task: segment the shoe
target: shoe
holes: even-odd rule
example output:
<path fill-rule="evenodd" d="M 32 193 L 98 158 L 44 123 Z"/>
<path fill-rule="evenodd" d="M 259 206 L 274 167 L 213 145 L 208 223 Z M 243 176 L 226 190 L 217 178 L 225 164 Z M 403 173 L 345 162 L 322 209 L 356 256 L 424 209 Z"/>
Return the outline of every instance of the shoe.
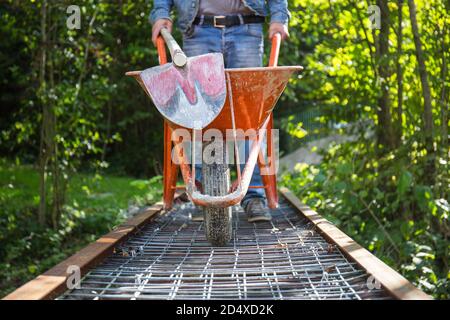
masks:
<path fill-rule="evenodd" d="M 204 221 L 204 213 L 201 207 L 197 206 L 194 207 L 191 213 L 191 220 L 196 222 L 200 222 Z"/>
<path fill-rule="evenodd" d="M 268 210 L 265 206 L 264 200 L 263 200 L 259 198 L 257 198 L 249 200 L 244 209 L 247 215 L 248 222 L 269 221 L 271 221 L 271 216 Z"/>

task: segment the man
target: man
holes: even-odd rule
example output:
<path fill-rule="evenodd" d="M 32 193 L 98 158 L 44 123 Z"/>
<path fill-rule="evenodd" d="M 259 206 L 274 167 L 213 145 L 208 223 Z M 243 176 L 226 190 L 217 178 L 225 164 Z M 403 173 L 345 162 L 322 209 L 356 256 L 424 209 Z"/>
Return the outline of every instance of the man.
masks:
<path fill-rule="evenodd" d="M 288 37 L 287 25 L 290 15 L 287 6 L 287 0 L 154 0 L 154 5 L 150 17 L 150 21 L 153 25 L 152 32 L 152 40 L 154 45 L 162 27 L 172 31 L 172 20 L 170 16 L 171 8 L 176 7 L 178 15 L 178 26 L 183 34 L 183 49 L 187 56 L 194 56 L 208 53 L 219 52 L 223 54 L 226 68 L 262 67 L 263 54 L 263 25 L 266 16 L 270 13 L 270 23 L 268 35 L 270 39 L 278 32 L 283 40 Z M 264 221 L 270 221 L 271 217 L 265 205 L 265 197 L 263 189 L 249 189 L 241 204 L 247 214 L 249 222 Z M 250 185 L 253 186 L 262 185 L 258 166 L 256 165 Z M 203 215 L 197 213 L 192 220 L 201 220 Z M 197 175 L 196 179 L 200 180 L 201 168 L 196 168 Z M 248 155 L 248 143 L 246 143 L 246 154 Z"/>

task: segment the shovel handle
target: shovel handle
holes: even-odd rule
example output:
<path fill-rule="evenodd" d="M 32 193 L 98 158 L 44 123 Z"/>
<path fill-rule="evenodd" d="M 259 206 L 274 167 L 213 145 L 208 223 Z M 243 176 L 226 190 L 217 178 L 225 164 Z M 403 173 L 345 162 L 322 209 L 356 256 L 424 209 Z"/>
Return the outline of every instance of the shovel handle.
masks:
<path fill-rule="evenodd" d="M 167 29 L 166 28 L 162 28 L 160 32 L 165 41 L 167 46 L 169 49 L 172 59 L 172 61 L 176 66 L 181 67 L 185 66 L 187 62 L 187 57 L 182 50 L 178 44 Z"/>

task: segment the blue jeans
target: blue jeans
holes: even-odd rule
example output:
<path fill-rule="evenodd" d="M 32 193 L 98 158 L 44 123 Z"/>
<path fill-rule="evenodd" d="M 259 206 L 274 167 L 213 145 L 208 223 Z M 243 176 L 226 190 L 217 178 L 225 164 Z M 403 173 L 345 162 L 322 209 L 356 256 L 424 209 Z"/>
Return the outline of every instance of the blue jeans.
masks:
<path fill-rule="evenodd" d="M 264 45 L 263 38 L 263 28 L 262 24 L 244 24 L 225 28 L 217 28 L 210 26 L 194 25 L 192 33 L 183 36 L 183 49 L 187 56 L 193 56 L 218 52 L 223 54 L 226 68 L 262 67 L 262 62 Z M 241 203 L 244 208 L 248 201 L 253 198 L 259 198 L 265 200 L 265 196 L 264 189 L 259 188 L 257 189 L 249 189 Z M 261 186 L 263 185 L 258 165 L 256 165 L 251 179 L 250 186 Z M 201 181 L 201 165 L 196 165 L 196 179 Z M 246 141 L 245 148 L 246 162 L 249 154 L 250 143 Z M 245 165 L 241 163 L 241 171 Z"/>

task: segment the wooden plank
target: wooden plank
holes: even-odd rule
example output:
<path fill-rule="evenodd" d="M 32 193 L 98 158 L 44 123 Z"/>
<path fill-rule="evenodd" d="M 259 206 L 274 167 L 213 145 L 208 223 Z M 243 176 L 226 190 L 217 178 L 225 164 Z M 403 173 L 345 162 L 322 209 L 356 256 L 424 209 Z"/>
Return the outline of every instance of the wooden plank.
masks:
<path fill-rule="evenodd" d="M 115 246 L 122 242 L 131 234 L 151 219 L 154 215 L 162 210 L 163 206 L 161 202 L 150 207 L 143 212 L 129 219 L 112 231 L 98 239 L 97 241 L 89 245 L 70 257 L 44 273 L 20 287 L 10 294 L 3 298 L 3 300 L 36 300 L 51 299 L 56 297 L 67 290 L 66 279 L 70 276 L 67 272 L 69 266 L 77 266 L 80 268 L 81 276 L 85 275 L 89 270 L 101 262 L 113 252 Z"/>
<path fill-rule="evenodd" d="M 308 219 L 314 224 L 321 234 L 329 241 L 337 245 L 347 257 L 355 262 L 369 274 L 379 281 L 384 288 L 396 299 L 409 300 L 429 300 L 433 298 L 413 285 L 405 278 L 398 273 L 352 239 L 326 219 L 321 216 L 316 212 L 304 204 L 287 188 L 281 188 L 280 191 L 284 197 Z"/>

